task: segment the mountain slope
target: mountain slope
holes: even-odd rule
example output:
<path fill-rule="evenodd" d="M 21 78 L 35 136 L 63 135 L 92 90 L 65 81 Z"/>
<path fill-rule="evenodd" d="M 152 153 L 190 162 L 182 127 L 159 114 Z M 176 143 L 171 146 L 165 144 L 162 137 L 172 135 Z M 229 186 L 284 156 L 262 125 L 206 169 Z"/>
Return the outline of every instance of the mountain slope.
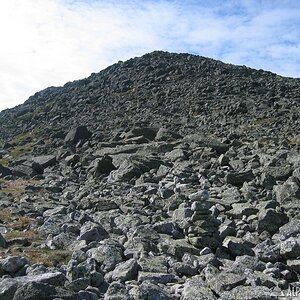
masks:
<path fill-rule="evenodd" d="M 225 64 L 211 59 L 192 55 L 167 53 L 158 51 L 124 62 L 120 62 L 86 79 L 72 82 L 58 88 L 51 87 L 32 96 L 22 105 L 0 113 L 1 146 L 0 155 L 0 299 L 46 299 L 86 299 L 125 300 L 160 299 L 166 300 L 215 299 L 277 299 L 279 295 L 289 295 L 299 285 L 300 229 L 300 167 L 299 104 L 300 80 L 278 76 L 269 72 Z"/>

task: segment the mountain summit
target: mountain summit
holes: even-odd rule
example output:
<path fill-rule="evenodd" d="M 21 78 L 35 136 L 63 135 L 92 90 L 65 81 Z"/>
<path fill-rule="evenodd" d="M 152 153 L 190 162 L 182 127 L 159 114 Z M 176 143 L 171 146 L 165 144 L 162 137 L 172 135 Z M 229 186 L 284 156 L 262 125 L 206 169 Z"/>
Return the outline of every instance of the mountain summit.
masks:
<path fill-rule="evenodd" d="M 122 299 L 126 300 L 159 299 L 167 300 L 224 299 L 240 300 L 271 299 L 297 292 L 300 273 L 299 263 L 300 251 L 300 144 L 299 127 L 300 79 L 282 77 L 270 72 L 232 65 L 200 56 L 157 51 L 115 64 L 85 79 L 67 83 L 62 87 L 50 87 L 33 95 L 23 105 L 0 112 L 0 299 Z"/>
<path fill-rule="evenodd" d="M 297 120 L 297 108 L 299 97 L 300 79 L 286 78 L 264 71 L 251 69 L 244 66 L 235 66 L 211 59 L 199 56 L 187 54 L 178 54 L 156 51 L 149 54 L 123 62 L 119 62 L 96 74 L 92 75 L 86 79 L 70 82 L 59 88 L 50 87 L 30 97 L 24 104 L 0 114 L 0 129 L 3 134 L 1 139 L 7 139 L 18 133 L 30 131 L 34 128 L 48 133 L 50 129 L 53 135 L 56 131 L 66 130 L 75 125 L 85 124 L 94 132 L 101 132 L 119 130 L 125 130 L 134 126 L 163 126 L 177 130 L 184 134 L 198 130 L 211 132 L 216 129 L 222 134 L 233 129 L 243 131 L 257 121 L 275 118 L 287 123 L 290 118 Z M 287 127 L 296 128 L 292 121 Z M 264 128 L 260 128 L 260 135 L 265 134 Z M 275 129 L 275 135 L 279 132 Z"/>

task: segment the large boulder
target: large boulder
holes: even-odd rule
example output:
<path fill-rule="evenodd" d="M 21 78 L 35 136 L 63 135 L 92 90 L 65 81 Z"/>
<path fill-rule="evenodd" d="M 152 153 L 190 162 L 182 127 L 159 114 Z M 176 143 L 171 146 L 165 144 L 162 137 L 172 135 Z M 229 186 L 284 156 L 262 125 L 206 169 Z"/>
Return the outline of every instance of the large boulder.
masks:
<path fill-rule="evenodd" d="M 157 141 L 172 141 L 177 139 L 181 139 L 182 137 L 181 135 L 175 132 L 169 130 L 165 128 L 160 128 L 157 133 L 155 139 Z"/>
<path fill-rule="evenodd" d="M 217 299 L 217 298 L 203 280 L 200 275 L 196 275 L 189 279 L 185 282 L 181 300 L 200 299 L 209 300 L 213 300 Z"/>
<path fill-rule="evenodd" d="M 238 286 L 236 287 L 230 291 L 224 292 L 221 299 L 248 300 L 259 300 L 257 299 L 263 300 L 267 300 L 278 299 L 278 297 L 274 295 L 270 289 L 264 286 Z"/>
<path fill-rule="evenodd" d="M 115 281 L 119 281 L 124 282 L 130 280 L 132 280 L 136 278 L 138 273 L 138 265 L 136 260 L 134 259 L 129 259 L 128 261 L 124 262 L 118 264 L 113 272 L 112 277 L 113 280 Z"/>
<path fill-rule="evenodd" d="M 99 177 L 102 175 L 107 175 L 112 171 L 116 169 L 116 168 L 113 164 L 112 159 L 110 156 L 106 155 L 106 156 L 99 158 L 95 159 L 92 163 L 89 168 L 94 177 Z"/>
<path fill-rule="evenodd" d="M 143 136 L 145 138 L 149 140 L 154 140 L 158 131 L 158 128 L 144 127 L 137 128 L 139 127 L 135 128 L 134 128 L 127 132 L 122 134 L 121 137 L 122 138 L 129 139 L 131 138 Z"/>
<path fill-rule="evenodd" d="M 0 260 L 0 273 L 4 272 L 5 273 L 12 275 L 16 273 L 22 268 L 29 263 L 28 259 L 24 257 L 12 256 L 10 256 L 6 258 Z"/>
<path fill-rule="evenodd" d="M 7 243 L 5 239 L 0 232 L 0 248 L 6 248 L 7 247 Z"/>
<path fill-rule="evenodd" d="M 268 209 L 264 209 L 259 211 L 258 216 L 258 232 L 268 231 L 271 235 L 272 234 L 276 233 L 278 229 L 289 221 L 287 215 L 282 212 L 278 212 L 274 209 L 270 208 Z"/>
<path fill-rule="evenodd" d="M 0 178 L 3 177 L 7 176 L 12 175 L 12 171 L 7 167 L 6 167 L 1 164 L 0 165 Z"/>
<path fill-rule="evenodd" d="M 226 183 L 231 184 L 235 186 L 239 186 L 243 185 L 244 182 L 248 182 L 253 180 L 254 179 L 254 175 L 251 169 L 246 171 L 236 172 L 231 172 L 227 174 L 225 178 L 226 182 Z"/>
<path fill-rule="evenodd" d="M 98 242 L 108 237 L 108 234 L 104 228 L 99 224 L 94 223 L 89 221 L 88 221 L 81 227 L 80 232 L 80 234 L 78 238 L 78 240 L 85 240 L 87 244 L 93 241 L 97 241 Z"/>
<path fill-rule="evenodd" d="M 47 155 L 43 156 L 33 157 L 32 160 L 37 166 L 38 167 L 33 166 L 34 170 L 36 168 L 40 169 L 44 169 L 50 166 L 53 166 L 56 162 L 56 157 L 53 155 Z"/>
<path fill-rule="evenodd" d="M 60 298 L 66 300 L 75 300 L 77 297 L 75 293 L 62 287 L 58 287 L 51 285 L 39 282 L 30 282 L 26 284 L 19 287 L 16 292 L 14 296 L 13 300 L 30 300 L 35 299 L 44 300 L 48 300 L 56 298 Z"/>
<path fill-rule="evenodd" d="M 192 134 L 188 135 L 183 138 L 183 142 L 185 142 L 189 144 L 192 143 L 194 143 L 201 147 L 208 147 L 214 150 L 219 154 L 222 154 L 228 151 L 229 150 L 229 146 L 228 145 L 223 143 L 212 137 L 206 137 L 202 135 L 198 134 Z"/>
<path fill-rule="evenodd" d="M 36 176 L 37 174 L 42 172 L 42 170 L 40 168 L 38 172 L 36 171 L 37 167 L 32 161 L 26 161 L 24 162 L 19 164 L 13 167 L 12 170 L 14 176 L 19 177 L 27 178 Z"/>
<path fill-rule="evenodd" d="M 83 140 L 87 140 L 91 137 L 92 133 L 88 130 L 86 126 L 80 126 L 70 130 L 67 134 L 65 138 L 65 142 L 68 144 L 77 144 L 80 140 L 85 141 Z"/>
<path fill-rule="evenodd" d="M 62 273 L 58 272 L 49 272 L 51 273 L 46 273 L 38 275 L 23 276 L 12 278 L 6 278 L 1 280 L 0 283 L 0 299 L 6 300 L 10 300 L 14 299 L 14 295 L 18 288 L 28 283 L 42 283 L 51 285 L 56 286 L 63 286 L 66 280 L 66 278 Z M 36 299 L 41 299 L 39 298 L 33 298 Z"/>

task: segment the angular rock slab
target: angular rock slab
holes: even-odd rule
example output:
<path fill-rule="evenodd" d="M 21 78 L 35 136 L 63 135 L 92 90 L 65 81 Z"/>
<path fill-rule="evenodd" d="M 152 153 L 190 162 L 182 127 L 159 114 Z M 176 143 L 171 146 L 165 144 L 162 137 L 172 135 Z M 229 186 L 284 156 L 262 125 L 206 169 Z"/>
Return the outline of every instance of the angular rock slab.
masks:
<path fill-rule="evenodd" d="M 11 300 L 13 299 L 15 293 L 19 287 L 28 283 L 32 282 L 49 284 L 55 286 L 63 286 L 66 280 L 66 278 L 62 273 L 58 272 L 54 272 L 52 273 L 46 273 L 39 275 L 25 276 L 13 278 L 6 278 L 0 281 L 0 299 Z"/>

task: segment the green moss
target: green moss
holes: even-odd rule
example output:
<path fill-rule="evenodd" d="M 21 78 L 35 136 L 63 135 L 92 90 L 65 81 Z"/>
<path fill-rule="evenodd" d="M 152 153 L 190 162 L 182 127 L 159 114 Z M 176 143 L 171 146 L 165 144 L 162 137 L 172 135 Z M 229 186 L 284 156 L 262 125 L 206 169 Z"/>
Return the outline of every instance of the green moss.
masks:
<path fill-rule="evenodd" d="M 31 144 L 27 144 L 22 146 L 17 146 L 13 148 L 10 152 L 10 155 L 15 159 L 26 153 L 30 152 L 32 150 L 32 146 Z"/>
<path fill-rule="evenodd" d="M 30 112 L 27 113 L 16 118 L 17 121 L 27 121 L 33 118 L 34 114 Z"/>
<path fill-rule="evenodd" d="M 123 114 L 119 111 L 114 111 L 112 112 L 111 113 L 112 117 L 115 117 L 120 116 Z"/>
<path fill-rule="evenodd" d="M 9 160 L 4 158 L 0 159 L 0 164 L 4 166 L 7 166 L 9 164 Z"/>
<path fill-rule="evenodd" d="M 258 119 L 257 119 L 254 121 L 254 125 L 267 125 L 271 124 L 276 120 L 273 118 L 260 118 Z"/>
<path fill-rule="evenodd" d="M 28 132 L 24 133 L 21 133 L 17 135 L 13 138 L 12 142 L 17 143 L 22 142 L 27 139 L 32 139 L 34 135 L 34 133 L 32 132 Z"/>

